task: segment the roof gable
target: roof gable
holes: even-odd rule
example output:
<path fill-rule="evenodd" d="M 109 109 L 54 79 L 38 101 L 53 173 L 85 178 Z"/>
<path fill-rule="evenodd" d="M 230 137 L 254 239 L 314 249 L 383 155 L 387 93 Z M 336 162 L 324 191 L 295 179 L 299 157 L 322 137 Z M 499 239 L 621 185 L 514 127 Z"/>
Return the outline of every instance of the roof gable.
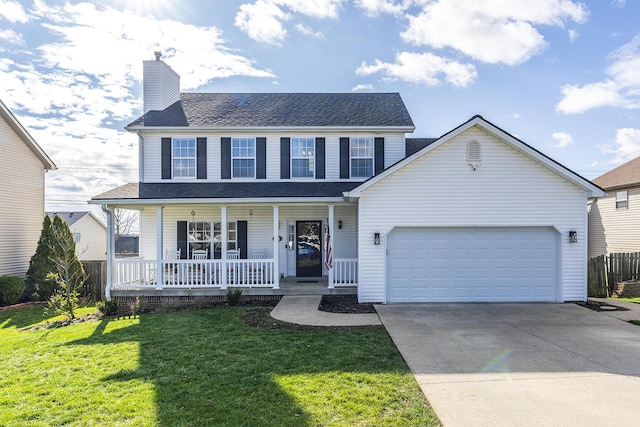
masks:
<path fill-rule="evenodd" d="M 394 164 L 378 175 L 371 178 L 352 190 L 345 193 L 346 197 L 357 198 L 366 189 L 419 158 L 428 155 L 433 150 L 471 128 L 476 126 L 530 158 L 534 160 L 543 166 L 588 192 L 588 197 L 601 197 L 606 194 L 601 188 L 532 147 L 486 120 L 481 115 L 476 115 L 469 120 L 445 134 L 417 152 Z"/>
<path fill-rule="evenodd" d="M 414 124 L 399 93 L 182 93 L 179 101 L 161 111 L 150 111 L 127 126 L 129 130 L 153 127 L 189 127 L 212 128 L 263 127 L 397 127 L 413 131 Z"/>
<path fill-rule="evenodd" d="M 8 124 L 18 136 L 31 150 L 41 162 L 46 170 L 56 170 L 57 168 L 53 162 L 41 148 L 27 131 L 0 99 L 0 115 Z"/>
<path fill-rule="evenodd" d="M 92 217 L 94 221 L 101 225 L 102 227 L 106 228 L 105 224 L 96 217 L 92 212 L 88 211 L 82 211 L 78 212 L 47 212 L 46 214 L 52 218 L 57 215 L 70 226 L 78 222 L 82 219 L 86 217 Z"/>
<path fill-rule="evenodd" d="M 640 186 L 640 156 L 594 179 L 593 182 L 606 190 L 636 186 Z"/>

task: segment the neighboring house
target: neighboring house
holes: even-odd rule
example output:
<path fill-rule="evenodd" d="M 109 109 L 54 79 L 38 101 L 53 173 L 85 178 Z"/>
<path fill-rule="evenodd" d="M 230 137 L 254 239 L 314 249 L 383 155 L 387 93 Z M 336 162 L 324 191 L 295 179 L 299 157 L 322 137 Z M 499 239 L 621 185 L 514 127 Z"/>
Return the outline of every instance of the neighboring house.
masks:
<path fill-rule="evenodd" d="M 10 274 L 24 277 L 28 269 L 30 260 L 35 252 L 42 227 L 44 212 L 45 173 L 50 170 L 55 170 L 56 166 L 6 106 L 0 101 L 0 252 L 0 275 Z"/>
<path fill-rule="evenodd" d="M 243 287 L 248 294 L 281 294 L 307 292 L 309 282 L 317 282 L 317 293 L 353 292 L 361 302 L 484 301 L 586 301 L 587 198 L 604 196 L 603 190 L 477 115 L 440 138 L 404 138 L 415 126 L 400 96 L 395 93 L 313 93 L 247 94 L 179 93 L 179 76 L 157 56 L 155 61 L 144 61 L 144 115 L 126 127 L 140 137 L 140 182 L 128 184 L 92 198 L 111 213 L 115 207 L 140 210 L 140 260 L 114 260 L 111 237 L 108 297 L 222 295 L 228 286 Z M 113 215 L 108 220 L 113 231 Z"/>
<path fill-rule="evenodd" d="M 67 223 L 74 237 L 76 245 L 76 254 L 81 261 L 98 260 L 106 260 L 106 239 L 107 234 L 106 225 L 90 211 L 84 211 L 82 212 L 46 212 L 52 219 L 56 214 Z"/>
<path fill-rule="evenodd" d="M 589 257 L 613 253 L 640 252 L 640 156 L 608 172 L 592 181 L 607 192 L 606 196 L 589 202 Z"/>

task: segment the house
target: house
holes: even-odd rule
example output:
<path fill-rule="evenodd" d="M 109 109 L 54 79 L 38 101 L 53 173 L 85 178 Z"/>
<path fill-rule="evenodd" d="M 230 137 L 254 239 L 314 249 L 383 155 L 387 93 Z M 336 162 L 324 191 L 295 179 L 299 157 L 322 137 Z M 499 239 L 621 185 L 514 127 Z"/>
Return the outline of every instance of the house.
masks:
<path fill-rule="evenodd" d="M 106 260 L 106 236 L 107 234 L 106 225 L 90 211 L 82 211 L 80 212 L 46 212 L 52 219 L 56 214 L 67 223 L 74 237 L 76 245 L 76 254 L 81 261 L 96 260 Z"/>
<path fill-rule="evenodd" d="M 113 260 L 112 237 L 109 244 L 109 298 L 151 297 L 162 298 L 222 295 L 229 286 L 244 288 L 246 294 L 267 295 L 305 292 L 356 293 L 361 302 L 492 301 L 586 301 L 587 197 L 603 196 L 603 190 L 478 115 L 439 138 L 406 138 L 415 125 L 398 93 L 247 93 L 179 93 L 179 76 L 156 54 L 156 60 L 144 61 L 144 114 L 126 127 L 139 136 L 140 180 L 98 195 L 91 200 L 111 214 L 116 207 L 140 210 L 140 260 Z M 113 231 L 113 214 L 109 215 L 109 229 Z"/>
<path fill-rule="evenodd" d="M 0 234 L 0 275 L 8 274 L 24 277 L 28 269 L 30 260 L 36 249 L 41 232 L 44 213 L 45 172 L 58 168 L 4 104 L 0 100 L 0 145 L 2 153 L 0 157 Z"/>
<path fill-rule="evenodd" d="M 604 197 L 592 200 L 589 205 L 589 257 L 613 253 L 640 252 L 640 156 L 608 172 L 593 180 L 594 183 L 604 189 L 608 194 Z"/>

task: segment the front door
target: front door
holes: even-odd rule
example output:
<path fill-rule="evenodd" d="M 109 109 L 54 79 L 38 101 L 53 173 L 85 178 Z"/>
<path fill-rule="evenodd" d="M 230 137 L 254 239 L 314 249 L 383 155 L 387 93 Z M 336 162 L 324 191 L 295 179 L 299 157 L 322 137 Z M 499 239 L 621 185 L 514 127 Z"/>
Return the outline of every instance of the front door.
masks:
<path fill-rule="evenodd" d="M 296 277 L 322 277 L 322 257 L 321 244 L 322 240 L 321 231 L 321 221 L 296 221 Z"/>

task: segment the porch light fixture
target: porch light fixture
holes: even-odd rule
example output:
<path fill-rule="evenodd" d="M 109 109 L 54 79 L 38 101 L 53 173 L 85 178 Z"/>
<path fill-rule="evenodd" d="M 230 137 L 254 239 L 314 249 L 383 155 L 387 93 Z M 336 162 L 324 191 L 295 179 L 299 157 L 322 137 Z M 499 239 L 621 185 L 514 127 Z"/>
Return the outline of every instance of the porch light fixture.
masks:
<path fill-rule="evenodd" d="M 192 221 L 193 222 L 195 222 L 195 218 L 196 212 L 197 211 L 193 210 L 191 211 Z"/>
<path fill-rule="evenodd" d="M 577 235 L 577 231 L 573 230 L 572 230 L 570 231 L 569 232 L 569 242 L 572 243 L 577 243 L 578 240 Z"/>
<path fill-rule="evenodd" d="M 341 229 L 342 229 L 343 225 L 343 223 L 341 219 L 340 219 L 338 223 L 338 228 Z"/>
<path fill-rule="evenodd" d="M 374 235 L 374 245 L 379 245 L 380 243 L 380 234 L 379 232 L 375 232 Z"/>

